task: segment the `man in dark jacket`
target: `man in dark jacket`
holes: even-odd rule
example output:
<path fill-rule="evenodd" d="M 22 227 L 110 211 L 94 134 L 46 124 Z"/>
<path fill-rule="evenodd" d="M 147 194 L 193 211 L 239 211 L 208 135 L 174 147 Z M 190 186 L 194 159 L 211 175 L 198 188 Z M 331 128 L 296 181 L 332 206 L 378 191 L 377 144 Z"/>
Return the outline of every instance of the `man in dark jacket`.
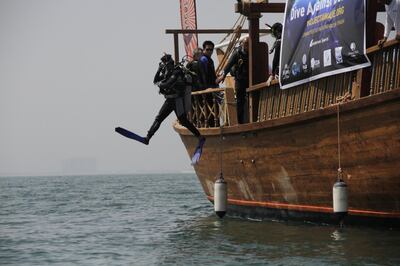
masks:
<path fill-rule="evenodd" d="M 237 113 L 238 123 L 243 124 L 245 121 L 245 116 L 246 94 L 246 90 L 249 86 L 249 66 L 248 53 L 249 41 L 248 36 L 242 40 L 241 44 L 232 54 L 222 74 L 218 77 L 217 81 L 218 83 L 223 82 L 227 74 L 230 73 L 234 76 L 235 80 L 235 84 L 237 103 Z"/>
<path fill-rule="evenodd" d="M 175 66 L 171 55 L 165 54 L 161 59 L 160 64 L 153 81 L 160 89 L 160 93 L 164 95 L 165 101 L 148 132 L 147 136 L 145 138 L 145 144 L 148 144 L 151 138 L 168 115 L 173 111 L 175 111 L 177 117 L 181 125 L 182 125 L 192 132 L 199 140 L 203 139 L 196 127 L 187 119 L 187 115 L 191 108 L 191 85 L 189 79 L 182 66 L 179 65 Z"/>
<path fill-rule="evenodd" d="M 283 27 L 281 23 L 274 23 L 271 28 L 271 31 L 272 35 L 275 39 L 275 41 L 272 48 L 269 52 L 271 55 L 274 51 L 274 55 L 272 65 L 272 72 L 267 81 L 267 85 L 269 86 L 270 85 L 272 80 L 277 79 L 279 76 L 280 53 L 281 47 L 281 40 Z M 265 25 L 269 26 L 268 24 Z"/>
<path fill-rule="evenodd" d="M 206 77 L 205 84 L 206 88 L 217 88 L 218 86 L 217 82 L 216 81 L 217 77 L 216 76 L 214 63 L 211 57 L 213 53 L 214 49 L 214 42 L 208 40 L 203 42 L 203 54 L 200 59 L 200 62 L 202 67 L 205 74 L 205 79 Z"/>

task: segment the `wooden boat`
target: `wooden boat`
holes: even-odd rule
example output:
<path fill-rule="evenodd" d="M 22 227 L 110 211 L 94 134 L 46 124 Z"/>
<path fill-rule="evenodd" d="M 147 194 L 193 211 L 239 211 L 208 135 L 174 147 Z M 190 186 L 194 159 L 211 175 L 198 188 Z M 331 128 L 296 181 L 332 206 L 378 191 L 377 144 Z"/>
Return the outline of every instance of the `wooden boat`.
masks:
<path fill-rule="evenodd" d="M 393 40 L 386 43 L 382 49 L 372 46 L 366 51 L 373 65 L 368 68 L 331 76 L 285 90 L 281 90 L 277 82 L 267 86 L 263 72 L 257 70 L 257 59 L 262 52 L 258 37 L 258 17 L 246 12 L 269 10 L 276 12 L 283 11 L 284 4 L 264 4 L 248 3 L 252 8 L 246 8 L 244 3 L 238 3 L 235 9 L 249 18 L 250 46 L 253 63 L 250 67 L 249 108 L 249 123 L 237 125 L 233 89 L 229 85 L 225 88 L 193 92 L 193 106 L 191 118 L 207 139 L 201 160 L 194 168 L 207 198 L 213 203 L 214 183 L 221 171 L 228 184 L 228 215 L 260 219 L 296 220 L 333 223 L 338 222 L 332 207 L 332 187 L 338 176 L 338 160 L 343 171 L 343 180 L 347 183 L 349 211 L 344 223 L 393 226 L 399 226 L 400 222 L 400 120 L 400 42 Z M 187 129 L 176 123 L 174 128 L 181 138 L 190 157 L 198 142 Z M 212 103 L 205 99 L 219 90 L 225 92 L 225 112 L 220 112 L 221 104 L 215 97 Z M 376 8 L 370 10 L 368 17 L 376 18 Z M 220 124 L 220 118 L 225 114 L 225 121 Z M 170 30 L 166 32 L 177 34 L 182 32 Z M 337 149 L 340 140 L 340 161 Z"/>

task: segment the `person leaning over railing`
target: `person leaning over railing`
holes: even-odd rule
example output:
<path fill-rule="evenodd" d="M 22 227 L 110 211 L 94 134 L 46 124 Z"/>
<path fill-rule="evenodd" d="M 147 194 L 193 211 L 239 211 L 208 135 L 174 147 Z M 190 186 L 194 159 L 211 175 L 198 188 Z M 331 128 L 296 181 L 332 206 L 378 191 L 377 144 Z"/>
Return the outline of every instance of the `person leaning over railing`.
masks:
<path fill-rule="evenodd" d="M 381 48 L 388 38 L 389 35 L 392 28 L 393 27 L 394 27 L 396 32 L 396 36 L 395 39 L 400 41 L 400 0 L 378 0 L 378 3 L 383 4 L 385 4 L 386 16 L 385 30 L 384 37 L 383 39 L 379 40 L 378 44 Z"/>
<path fill-rule="evenodd" d="M 244 110 L 246 102 L 246 90 L 249 86 L 249 65 L 248 54 L 249 40 L 247 36 L 245 39 L 243 39 L 239 47 L 235 49 L 221 75 L 217 79 L 217 83 L 223 82 L 227 74 L 230 73 L 234 76 L 235 80 L 235 84 L 237 103 L 237 115 L 238 123 L 241 124 L 245 122 L 245 110 Z"/>

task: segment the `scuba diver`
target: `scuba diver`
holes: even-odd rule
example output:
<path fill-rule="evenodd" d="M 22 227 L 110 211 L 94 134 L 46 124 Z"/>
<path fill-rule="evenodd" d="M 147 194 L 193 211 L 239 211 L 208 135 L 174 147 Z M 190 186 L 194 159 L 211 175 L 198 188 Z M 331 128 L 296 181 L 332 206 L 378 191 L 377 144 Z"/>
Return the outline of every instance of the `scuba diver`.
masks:
<path fill-rule="evenodd" d="M 146 144 L 148 144 L 150 139 L 158 129 L 165 118 L 173 111 L 174 111 L 181 125 L 182 125 L 192 132 L 199 140 L 202 138 L 196 127 L 187 119 L 187 115 L 191 108 L 191 78 L 190 74 L 186 73 L 184 68 L 179 64 L 175 66 L 171 55 L 165 54 L 161 59 L 160 65 L 155 75 L 153 83 L 158 85 L 161 94 L 163 94 L 166 100 L 165 101 L 148 132 L 147 136 L 145 138 Z"/>
<path fill-rule="evenodd" d="M 181 125 L 185 127 L 190 131 L 200 140 L 192 160 L 192 164 L 197 163 L 200 158 L 205 139 L 193 124 L 188 120 L 187 115 L 191 108 L 191 100 L 192 78 L 191 73 L 181 64 L 175 65 L 173 60 L 170 54 L 164 54 L 161 58 L 158 69 L 152 82 L 159 87 L 159 93 L 164 95 L 165 101 L 149 130 L 146 137 L 142 137 L 132 132 L 120 127 L 115 128 L 115 131 L 126 137 L 136 140 L 146 145 L 148 145 L 151 138 L 159 128 L 161 124 L 168 116 L 173 111 L 174 111 Z"/>

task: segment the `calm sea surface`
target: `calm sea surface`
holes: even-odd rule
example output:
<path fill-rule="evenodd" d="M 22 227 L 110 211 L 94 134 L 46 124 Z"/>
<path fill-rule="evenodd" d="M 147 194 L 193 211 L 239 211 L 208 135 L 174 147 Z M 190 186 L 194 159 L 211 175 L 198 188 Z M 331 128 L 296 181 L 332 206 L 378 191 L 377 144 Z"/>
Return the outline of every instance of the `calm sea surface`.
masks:
<path fill-rule="evenodd" d="M 260 222 L 228 217 L 221 220 L 214 215 L 212 205 L 206 200 L 196 176 L 191 174 L 145 175 L 106 176 L 0 177 L 0 265 L 400 265 L 400 232 L 387 229 L 347 228 L 341 230 L 336 227 L 266 221 Z"/>

